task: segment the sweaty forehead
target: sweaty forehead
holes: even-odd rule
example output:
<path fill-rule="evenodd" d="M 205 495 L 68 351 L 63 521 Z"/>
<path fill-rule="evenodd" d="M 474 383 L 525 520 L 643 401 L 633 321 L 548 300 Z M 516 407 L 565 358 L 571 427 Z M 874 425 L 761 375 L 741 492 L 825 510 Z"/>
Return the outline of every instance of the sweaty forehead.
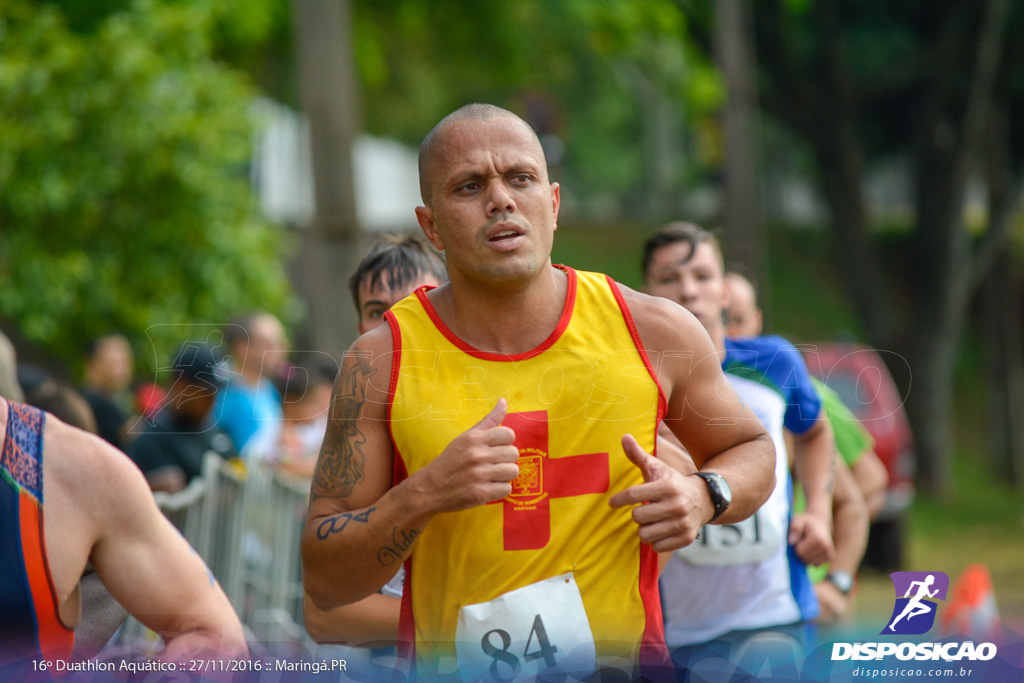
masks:
<path fill-rule="evenodd" d="M 546 176 L 546 165 L 542 148 L 533 131 L 518 119 L 510 116 L 498 116 L 485 119 L 464 119 L 453 121 L 440 131 L 434 143 L 427 169 L 433 183 L 443 182 L 454 175 L 486 171 L 493 168 L 501 171 L 524 165 L 534 166 Z"/>

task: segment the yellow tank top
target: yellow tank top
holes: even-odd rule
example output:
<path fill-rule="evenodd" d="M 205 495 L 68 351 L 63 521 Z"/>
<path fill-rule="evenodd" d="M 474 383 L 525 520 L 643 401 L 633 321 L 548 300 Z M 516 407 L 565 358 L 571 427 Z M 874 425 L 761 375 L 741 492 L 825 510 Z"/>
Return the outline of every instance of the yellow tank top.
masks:
<path fill-rule="evenodd" d="M 664 654 L 656 553 L 640 540 L 629 509 L 612 509 L 607 501 L 614 493 L 644 482 L 640 471 L 624 456 L 621 436 L 631 432 L 646 451 L 654 453 L 657 426 L 664 414 L 666 402 L 617 285 L 608 277 L 560 266 L 569 280 L 562 316 L 553 334 L 532 352 L 510 356 L 477 351 L 460 339 L 439 319 L 423 288 L 393 307 L 387 315 L 395 350 L 390 388 L 389 423 L 395 450 L 395 483 L 429 464 L 457 436 L 474 425 L 504 396 L 510 406 L 503 423 L 515 430 L 521 472 L 508 499 L 471 509 L 438 515 L 427 524 L 407 563 L 402 625 L 403 639 L 414 640 L 416 667 L 421 672 L 442 670 L 456 660 L 455 640 L 462 608 L 489 602 L 519 588 L 569 573 L 576 580 L 598 655 L 654 662 Z M 502 645 L 498 636 L 489 636 L 496 648 Z"/>

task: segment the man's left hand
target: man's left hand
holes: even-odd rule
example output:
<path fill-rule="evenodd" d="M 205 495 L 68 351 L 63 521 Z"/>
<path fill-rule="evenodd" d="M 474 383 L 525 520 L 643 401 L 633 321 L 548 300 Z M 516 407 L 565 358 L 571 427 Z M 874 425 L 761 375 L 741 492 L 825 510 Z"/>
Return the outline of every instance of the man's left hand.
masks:
<path fill-rule="evenodd" d="M 631 435 L 626 434 L 621 441 L 626 455 L 642 472 L 645 483 L 631 487 L 612 496 L 609 502 L 614 509 L 636 504 L 632 512 L 633 519 L 639 526 L 639 534 L 641 541 L 649 543 L 656 552 L 668 552 L 691 544 L 696 538 L 701 528 L 715 513 L 703 480 L 697 477 L 687 477 L 646 452 Z"/>

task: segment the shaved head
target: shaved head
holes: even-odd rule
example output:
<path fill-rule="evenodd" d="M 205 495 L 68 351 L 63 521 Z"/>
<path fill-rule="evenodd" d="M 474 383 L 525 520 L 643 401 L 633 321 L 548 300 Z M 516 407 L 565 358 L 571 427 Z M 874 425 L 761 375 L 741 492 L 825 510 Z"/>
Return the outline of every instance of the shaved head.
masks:
<path fill-rule="evenodd" d="M 421 195 L 424 205 L 431 206 L 432 199 L 433 166 L 438 153 L 444 146 L 446 133 L 451 126 L 459 121 L 472 120 L 482 121 L 497 118 L 507 118 L 516 122 L 529 132 L 535 142 L 541 160 L 545 159 L 540 141 L 532 127 L 520 117 L 512 112 L 494 105 L 483 103 L 472 103 L 459 108 L 442 119 L 425 137 L 419 150 L 418 165 Z"/>
<path fill-rule="evenodd" d="M 744 276 L 735 272 L 728 272 L 725 277 L 730 287 L 731 298 L 729 308 L 725 311 L 727 335 L 734 337 L 753 337 L 761 334 L 763 325 L 763 313 L 757 305 L 756 291 L 752 283 Z"/>

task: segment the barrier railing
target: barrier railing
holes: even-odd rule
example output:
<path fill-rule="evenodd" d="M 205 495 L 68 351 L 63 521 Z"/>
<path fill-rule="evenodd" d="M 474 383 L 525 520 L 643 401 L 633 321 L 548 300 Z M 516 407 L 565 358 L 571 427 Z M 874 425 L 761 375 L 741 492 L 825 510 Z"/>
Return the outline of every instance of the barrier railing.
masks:
<path fill-rule="evenodd" d="M 308 498 L 308 482 L 278 474 L 262 463 L 225 462 L 213 453 L 207 455 L 201 477 L 196 478 L 182 491 L 174 494 L 154 493 L 158 506 L 204 560 L 221 585 L 251 636 L 261 642 L 298 644 L 310 648 L 314 647 L 303 626 L 300 539 Z M 159 639 L 135 619 L 130 618 L 122 629 L 122 642 L 155 646 Z"/>

